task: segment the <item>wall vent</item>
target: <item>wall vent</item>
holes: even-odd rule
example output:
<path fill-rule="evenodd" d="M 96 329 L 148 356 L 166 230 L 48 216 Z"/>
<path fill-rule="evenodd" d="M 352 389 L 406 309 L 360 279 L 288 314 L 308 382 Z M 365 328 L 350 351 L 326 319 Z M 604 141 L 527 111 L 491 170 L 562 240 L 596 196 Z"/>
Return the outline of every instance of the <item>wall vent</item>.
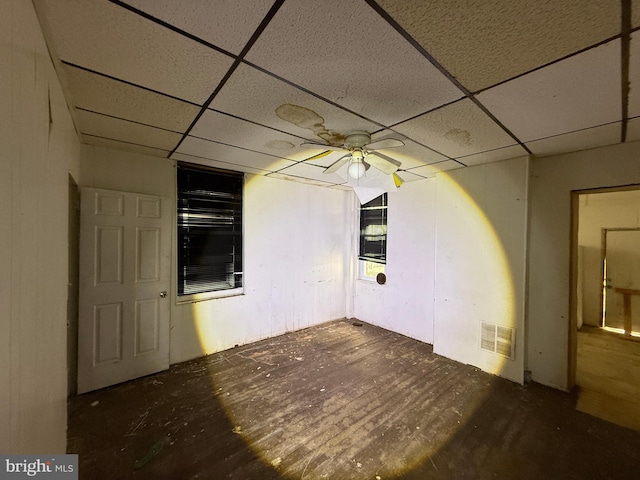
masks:
<path fill-rule="evenodd" d="M 500 355 L 512 359 L 515 357 L 515 329 L 487 322 L 481 322 L 480 348 Z"/>

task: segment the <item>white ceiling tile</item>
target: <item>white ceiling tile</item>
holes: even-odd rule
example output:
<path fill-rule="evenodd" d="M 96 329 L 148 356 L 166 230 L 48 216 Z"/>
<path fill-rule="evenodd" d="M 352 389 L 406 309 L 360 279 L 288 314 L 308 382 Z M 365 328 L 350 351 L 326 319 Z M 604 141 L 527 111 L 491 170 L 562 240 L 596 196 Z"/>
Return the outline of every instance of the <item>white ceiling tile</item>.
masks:
<path fill-rule="evenodd" d="M 413 171 L 399 171 L 395 173 L 405 182 L 405 183 L 414 181 L 423 180 L 427 177 L 424 176 L 418 175 L 417 174 L 412 172 Z"/>
<path fill-rule="evenodd" d="M 630 88 L 629 92 L 628 109 L 628 113 L 629 117 L 640 116 L 640 32 L 635 32 L 631 34 L 629 64 L 629 84 Z"/>
<path fill-rule="evenodd" d="M 329 188 L 337 189 L 345 191 L 353 191 L 353 189 L 351 186 L 344 184 L 337 184 L 335 185 L 331 185 Z"/>
<path fill-rule="evenodd" d="M 333 143 L 331 139 L 339 140 L 355 130 L 362 130 L 370 132 L 378 130 L 379 126 L 360 117 L 328 103 L 300 89 L 245 64 L 241 64 L 234 72 L 214 99 L 209 107 L 228 113 L 317 142 Z"/>
<path fill-rule="evenodd" d="M 465 99 L 393 127 L 395 130 L 443 154 L 453 158 L 507 146 L 516 143 L 509 135 L 469 99 Z"/>
<path fill-rule="evenodd" d="M 246 59 L 320 95 L 368 118 L 387 125 L 395 123 L 461 97 L 461 92 L 438 70 L 376 12 L 362 1 L 354 0 L 301 0 L 285 3 L 248 53 Z"/>
<path fill-rule="evenodd" d="M 479 94 L 478 99 L 508 128 L 523 142 L 529 141 L 621 120 L 620 43 L 618 39 L 498 86 Z"/>
<path fill-rule="evenodd" d="M 494 162 L 528 155 L 528 153 L 520 144 L 511 146 L 467 156 L 457 158 L 458 161 L 468 166 Z"/>
<path fill-rule="evenodd" d="M 76 110 L 75 115 L 78 122 L 79 131 L 83 134 L 87 134 L 161 149 L 171 151 L 178 143 L 182 136 L 181 134 L 120 119 L 81 110 Z"/>
<path fill-rule="evenodd" d="M 146 146 L 129 143 L 110 139 L 83 134 L 82 139 L 83 143 L 97 146 L 106 147 L 112 149 L 121 150 L 153 156 L 157 157 L 166 158 L 170 152 L 166 150 L 159 149 Z"/>
<path fill-rule="evenodd" d="M 147 13 L 199 38 L 237 55 L 244 47 L 273 4 L 273 0 L 214 1 L 190 0 L 126 0 L 127 3 Z"/>
<path fill-rule="evenodd" d="M 640 0 L 631 0 L 632 25 L 633 28 L 640 26 Z"/>
<path fill-rule="evenodd" d="M 526 143 L 526 145 L 532 152 L 535 156 L 545 156 L 588 149 L 618 143 L 620 142 L 621 131 L 621 127 L 620 123 L 612 123 L 614 124 L 605 125 L 560 135 Z"/>
<path fill-rule="evenodd" d="M 82 0 L 40 0 L 36 5 L 43 18 L 58 56 L 62 60 L 185 100 L 201 104 L 207 99 L 233 63 L 233 58 L 214 50 L 139 15 L 133 14 L 126 9 L 111 2 L 90 2 Z"/>
<path fill-rule="evenodd" d="M 306 159 L 323 150 L 319 148 L 300 147 L 305 140 L 298 137 L 227 115 L 208 109 L 199 119 L 191 131 L 190 135 L 211 140 L 218 142 L 293 160 L 298 161 Z"/>
<path fill-rule="evenodd" d="M 465 168 L 461 164 L 453 160 L 449 160 L 438 163 L 424 166 L 412 169 L 407 173 L 413 173 L 427 178 L 434 177 L 437 173 L 445 171 L 456 170 L 454 169 Z M 399 172 L 401 178 L 405 172 Z"/>
<path fill-rule="evenodd" d="M 265 175 L 271 172 L 267 170 L 263 170 L 241 165 L 235 165 L 224 162 L 220 162 L 205 158 L 176 152 L 171 155 L 170 158 L 178 161 L 182 161 L 195 164 L 208 166 L 216 168 L 253 174 L 258 175 Z"/>
<path fill-rule="evenodd" d="M 294 164 L 295 162 L 288 160 L 219 143 L 194 137 L 188 136 L 180 145 L 176 151 L 180 153 L 206 158 L 230 164 L 229 169 L 233 165 L 252 167 L 261 170 L 276 171 Z"/>
<path fill-rule="evenodd" d="M 281 170 L 278 173 L 291 176 L 300 177 L 327 183 L 336 184 L 344 183 L 345 180 L 336 173 L 327 174 L 323 173 L 323 168 L 310 164 L 306 163 L 299 163 Z"/>
<path fill-rule="evenodd" d="M 71 91 L 71 104 L 76 107 L 104 114 L 170 130 L 184 132 L 201 109 L 190 104 L 76 68 L 65 65 L 63 69 L 65 80 Z"/>
<path fill-rule="evenodd" d="M 272 173 L 268 174 L 268 178 L 274 178 L 287 181 L 291 181 L 305 183 L 311 185 L 327 188 L 328 187 L 332 187 L 336 186 L 336 185 L 320 181 L 307 178 L 294 176 L 292 175 L 288 175 L 281 173 Z M 347 189 L 351 189 L 350 187 Z"/>
<path fill-rule="evenodd" d="M 325 168 L 330 166 L 344 156 L 349 154 L 347 151 L 339 150 L 341 151 L 326 151 L 322 152 L 315 156 L 309 158 L 304 162 L 313 165 L 320 166 Z"/>
<path fill-rule="evenodd" d="M 525 141 L 536 155 L 547 155 L 619 142 L 621 113 L 620 43 L 619 39 L 548 65 L 552 62 L 620 34 L 620 0 L 566 0 L 535 2 L 528 0 L 470 0 L 463 2 L 425 2 L 421 0 L 325 0 L 286 0 L 201 117 L 199 104 L 209 97 L 266 14 L 274 0 L 220 1 L 178 0 L 123 0 L 146 13 L 141 15 L 117 3 L 104 0 L 36 0 L 35 4 L 68 104 L 73 107 L 77 130 L 84 135 L 83 141 L 165 157 L 176 146 L 196 117 L 198 122 L 173 157 L 260 175 L 280 171 L 279 177 L 326 186 L 344 181 L 321 172 L 345 153 L 338 151 L 320 158 L 324 145 L 300 147 L 304 141 L 341 146 L 347 134 L 360 130 L 371 132 L 373 141 L 394 132 L 405 137 L 403 147 L 379 151 L 401 162 L 399 174 L 409 181 L 434 176 L 436 172 L 526 155 L 518 140 Z M 517 139 L 469 99 L 459 100 L 463 93 L 423 56 L 417 44 L 409 42 L 375 10 L 379 4 L 418 42 L 470 90 L 485 89 L 476 97 Z M 629 113 L 640 117 L 640 32 L 631 36 Z M 640 119 L 628 121 L 627 140 L 640 140 Z M 640 0 L 633 0 L 632 23 L 640 26 Z M 184 31 L 183 35 L 167 27 L 165 21 Z M 190 35 L 217 46 L 211 49 Z"/>
<path fill-rule="evenodd" d="M 626 141 L 630 142 L 632 141 L 636 141 L 640 140 L 640 117 L 631 119 L 627 121 L 627 130 Z"/>
<path fill-rule="evenodd" d="M 447 159 L 447 157 L 421 145 L 409 139 L 404 138 L 405 146 L 388 149 L 379 149 L 378 151 L 401 162 L 401 169 L 407 169 L 427 164 L 436 163 Z M 377 136 L 373 136 L 371 141 L 374 142 Z M 403 137 L 399 134 L 398 139 Z"/>
<path fill-rule="evenodd" d="M 410 0 L 377 0 L 379 4 L 419 43 L 426 49 L 465 86 L 472 91 L 477 91 L 556 60 L 614 36 L 620 32 L 620 1 L 580 0 L 536 1 L 526 0 L 468 0 L 461 2 Z"/>

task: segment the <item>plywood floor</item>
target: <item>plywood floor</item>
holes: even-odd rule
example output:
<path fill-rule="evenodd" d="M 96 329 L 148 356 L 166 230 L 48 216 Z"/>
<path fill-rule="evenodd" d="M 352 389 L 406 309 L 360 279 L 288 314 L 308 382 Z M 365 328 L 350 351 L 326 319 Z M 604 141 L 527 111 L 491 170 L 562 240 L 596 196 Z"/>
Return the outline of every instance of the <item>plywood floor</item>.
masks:
<path fill-rule="evenodd" d="M 640 434 L 575 410 L 575 397 L 535 384 L 521 386 L 433 354 L 431 346 L 364 323 L 359 327 L 344 319 L 244 346 L 171 367 L 169 371 L 70 399 L 69 412 L 68 452 L 80 454 L 80 479 L 126 479 L 133 478 L 176 479 L 464 479 L 638 479 L 640 464 Z"/>
<path fill-rule="evenodd" d="M 640 431 L 640 339 L 629 339 L 619 334 L 608 332 L 600 328 L 584 326 L 578 333 L 576 383 L 580 388 L 577 405 L 580 410 L 633 429 Z"/>

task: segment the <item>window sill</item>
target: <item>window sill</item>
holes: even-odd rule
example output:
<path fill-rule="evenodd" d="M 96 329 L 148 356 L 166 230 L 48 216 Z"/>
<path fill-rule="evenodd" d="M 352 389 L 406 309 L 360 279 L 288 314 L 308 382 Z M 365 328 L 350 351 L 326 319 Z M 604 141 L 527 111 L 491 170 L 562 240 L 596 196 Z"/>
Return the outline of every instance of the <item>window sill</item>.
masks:
<path fill-rule="evenodd" d="M 188 304 L 217 299 L 224 298 L 239 296 L 244 295 L 244 288 L 236 288 L 234 289 L 222 290 L 188 295 L 178 296 L 176 301 L 176 305 Z"/>

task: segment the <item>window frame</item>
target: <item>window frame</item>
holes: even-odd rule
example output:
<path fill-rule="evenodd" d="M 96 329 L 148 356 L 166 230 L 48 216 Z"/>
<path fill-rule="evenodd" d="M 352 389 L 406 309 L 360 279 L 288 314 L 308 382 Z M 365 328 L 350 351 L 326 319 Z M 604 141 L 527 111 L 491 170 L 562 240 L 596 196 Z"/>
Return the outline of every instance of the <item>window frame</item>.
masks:
<path fill-rule="evenodd" d="M 367 269 L 367 263 L 377 264 L 382 266 L 381 273 L 385 273 L 386 269 L 387 230 L 388 222 L 388 195 L 386 192 L 364 204 L 360 204 L 358 226 L 359 226 L 358 245 L 358 264 L 359 280 L 376 281 L 376 275 L 368 275 L 366 271 Z M 372 225 L 384 225 L 384 231 L 382 245 L 382 259 L 377 259 L 372 256 L 367 256 L 365 251 L 363 255 L 363 249 L 367 250 L 364 238 L 364 233 L 368 226 Z M 369 220 L 380 220 L 384 223 L 375 223 L 368 222 L 363 212 L 371 212 L 374 211 L 381 211 L 380 219 L 368 214 Z"/>
<path fill-rule="evenodd" d="M 220 298 L 239 295 L 243 295 L 245 282 L 244 275 L 244 211 L 245 201 L 244 197 L 245 175 L 241 172 L 230 171 L 184 162 L 178 162 L 176 166 L 176 246 L 175 250 L 176 256 L 176 272 L 175 276 L 176 286 L 176 303 L 179 304 L 196 302 L 209 299 Z M 229 203 L 240 203 L 240 209 L 233 208 L 233 225 L 240 224 L 239 233 L 230 234 L 239 240 L 240 268 L 237 272 L 237 257 L 236 250 L 238 246 L 236 239 L 232 240 L 233 244 L 232 261 L 225 264 L 232 266 L 231 272 L 226 275 L 233 275 L 236 282 L 239 274 L 239 286 L 232 285 L 228 282 L 211 280 L 210 288 L 205 291 L 181 293 L 181 283 L 187 280 L 181 275 L 181 270 L 184 266 L 184 254 L 181 249 L 183 239 L 181 217 L 181 172 L 188 170 L 218 176 L 218 181 L 222 181 L 221 176 L 241 181 L 239 192 L 234 193 L 217 191 L 212 188 L 210 192 L 233 196 Z M 227 287 L 219 288 L 214 287 L 216 283 L 222 284 L 226 283 Z M 235 196 L 239 194 L 239 199 Z"/>

